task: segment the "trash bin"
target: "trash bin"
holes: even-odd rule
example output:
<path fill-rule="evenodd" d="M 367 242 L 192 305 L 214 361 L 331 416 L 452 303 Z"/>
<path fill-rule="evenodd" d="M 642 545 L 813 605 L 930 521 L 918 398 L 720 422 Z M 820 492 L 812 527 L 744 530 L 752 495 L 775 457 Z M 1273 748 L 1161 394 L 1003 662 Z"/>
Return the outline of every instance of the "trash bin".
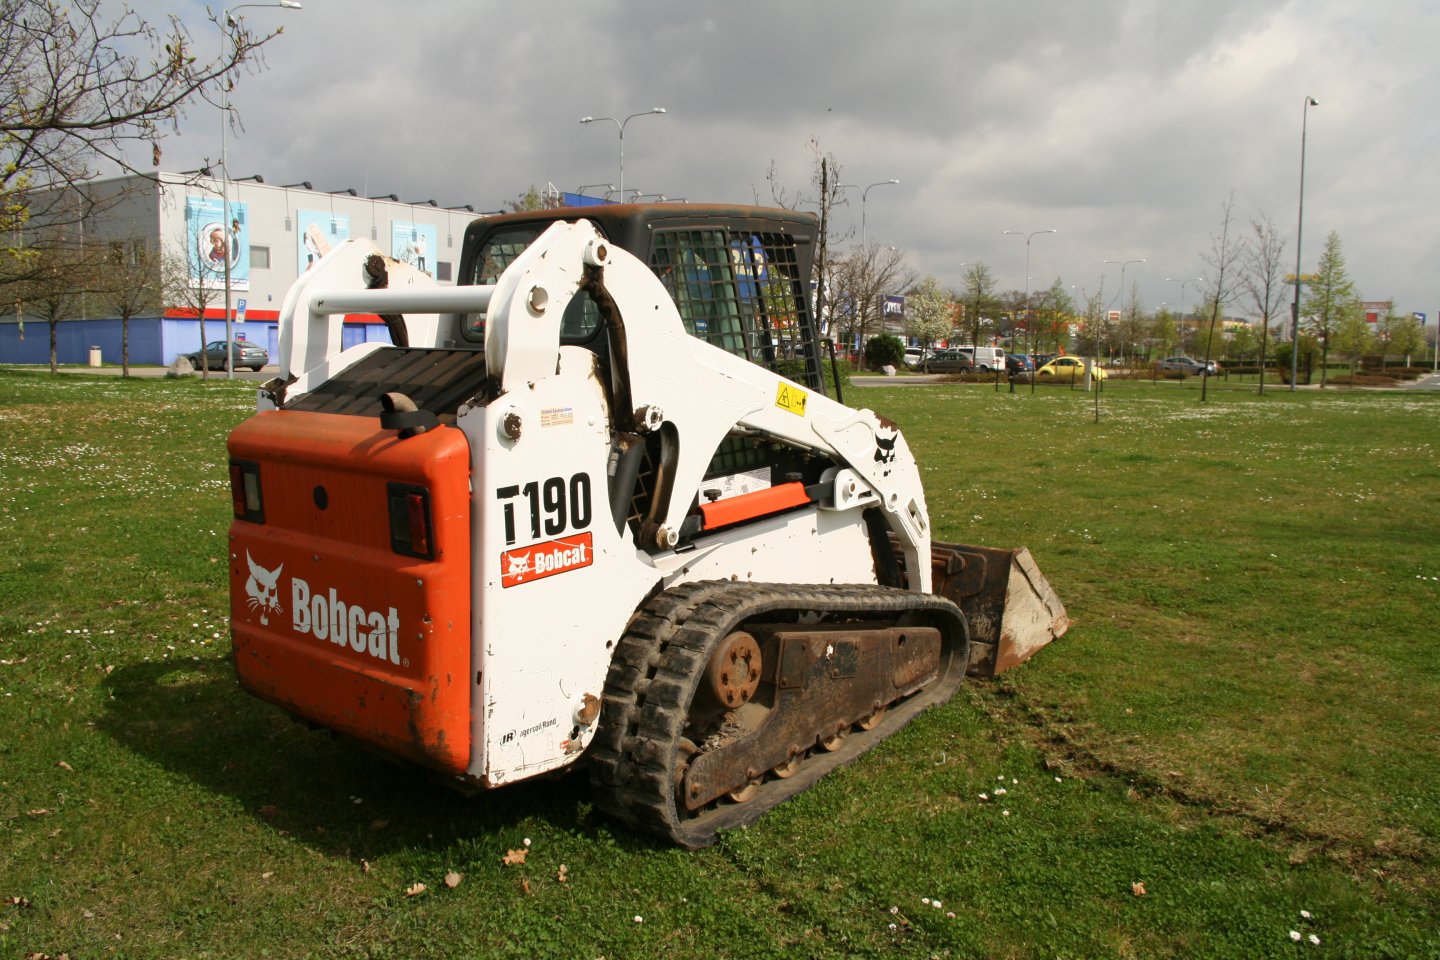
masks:
<path fill-rule="evenodd" d="M 91 367 L 100 367 L 102 363 L 102 348 L 96 344 L 89 347 L 89 356 L 88 365 Z"/>

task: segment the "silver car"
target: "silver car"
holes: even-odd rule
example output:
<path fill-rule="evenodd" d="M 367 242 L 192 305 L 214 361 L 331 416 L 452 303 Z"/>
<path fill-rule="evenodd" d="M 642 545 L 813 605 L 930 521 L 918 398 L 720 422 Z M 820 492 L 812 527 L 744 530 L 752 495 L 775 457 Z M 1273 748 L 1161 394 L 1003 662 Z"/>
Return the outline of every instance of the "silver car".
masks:
<path fill-rule="evenodd" d="M 1213 361 L 1208 365 L 1204 362 L 1184 356 L 1168 357 L 1158 363 L 1160 371 L 1178 370 L 1188 375 L 1201 375 L 1215 372 Z"/>
<path fill-rule="evenodd" d="M 268 351 L 263 347 L 251 342 L 242 340 L 230 341 L 232 369 L 249 368 L 257 372 L 269 362 Z M 202 369 L 202 353 L 204 365 L 211 371 L 226 370 L 226 341 L 218 340 L 206 344 L 205 350 L 185 355 L 196 370 Z"/>

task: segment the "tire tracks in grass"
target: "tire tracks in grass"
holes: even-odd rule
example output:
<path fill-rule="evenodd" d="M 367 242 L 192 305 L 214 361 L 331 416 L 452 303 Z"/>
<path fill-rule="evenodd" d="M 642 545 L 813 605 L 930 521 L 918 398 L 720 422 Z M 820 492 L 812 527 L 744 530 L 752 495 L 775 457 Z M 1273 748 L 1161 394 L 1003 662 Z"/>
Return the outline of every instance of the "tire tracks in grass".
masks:
<path fill-rule="evenodd" d="M 1288 861 L 1296 866 L 1324 855 L 1363 879 L 1395 881 L 1414 893 L 1434 896 L 1432 875 L 1437 857 L 1434 848 L 1423 838 L 1400 849 L 1378 849 L 1375 841 L 1320 829 L 1263 812 L 1233 797 L 1218 796 L 1162 777 L 1149 769 L 1109 757 L 1073 729 L 1073 721 L 1028 701 L 1022 692 L 1002 677 L 985 684 L 965 687 L 973 704 L 1001 729 L 1015 731 L 1040 753 L 1047 769 L 1064 769 L 1075 775 L 1112 780 L 1124 784 L 1127 796 L 1139 799 L 1164 800 L 1201 815 L 1231 820 L 1242 824 L 1246 835 L 1289 845 Z"/>

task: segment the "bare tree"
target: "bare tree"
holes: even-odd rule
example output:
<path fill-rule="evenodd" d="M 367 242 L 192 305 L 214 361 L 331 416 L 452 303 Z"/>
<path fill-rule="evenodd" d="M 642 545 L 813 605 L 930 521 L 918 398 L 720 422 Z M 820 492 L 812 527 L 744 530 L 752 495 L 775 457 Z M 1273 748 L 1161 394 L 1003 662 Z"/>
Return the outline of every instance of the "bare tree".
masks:
<path fill-rule="evenodd" d="M 1138 281 L 1132 281 L 1132 290 L 1127 307 L 1121 311 L 1121 317 L 1110 331 L 1112 348 L 1123 357 L 1133 357 L 1139 342 L 1143 337 L 1148 321 L 1148 314 L 1141 298 Z"/>
<path fill-rule="evenodd" d="M 1285 276 L 1281 262 L 1285 242 L 1269 217 L 1262 213 L 1251 221 L 1253 234 L 1246 258 L 1243 283 L 1255 311 L 1261 319 L 1260 352 L 1260 376 L 1258 392 L 1263 395 L 1269 330 L 1272 320 L 1279 316 L 1285 301 Z"/>
<path fill-rule="evenodd" d="M 122 376 L 130 376 L 129 342 L 130 321 L 135 318 L 163 310 L 164 298 L 163 274 L 159 255 L 146 240 L 137 237 L 111 243 L 98 272 L 97 289 L 101 306 L 121 319 L 121 346 Z"/>
<path fill-rule="evenodd" d="M 187 106 L 199 98 L 218 104 L 223 85 L 232 85 L 241 65 L 259 65 L 262 46 L 281 31 L 258 36 L 236 20 L 223 31 L 229 45 L 215 58 L 198 57 L 187 30 L 175 15 L 159 28 L 124 6 L 114 14 L 102 10 L 102 0 L 0 0 L 0 235 L 8 239 L 35 215 L 43 214 L 52 227 L 64 211 L 43 208 L 65 202 L 57 187 L 81 184 L 97 175 L 96 165 L 105 162 L 132 173 L 140 172 L 126 151 L 139 145 L 150 164 L 159 166 L 162 126 L 173 125 Z M 92 211 L 78 211 L 81 219 Z"/>
<path fill-rule="evenodd" d="M 841 302 L 841 310 L 835 317 L 837 325 L 845 339 L 857 338 L 862 351 L 860 361 L 864 363 L 863 350 L 865 340 L 881 330 L 883 298 L 910 288 L 914 282 L 914 275 L 906 266 L 903 254 L 891 247 L 872 244 L 852 250 L 848 256 L 836 261 L 834 294 Z"/>
<path fill-rule="evenodd" d="M 995 290 L 995 280 L 991 269 L 984 262 L 977 262 L 970 265 L 964 276 L 964 285 L 960 295 L 960 299 L 966 314 L 965 318 L 971 345 L 979 346 L 982 341 L 982 328 L 987 318 L 986 314 L 995 310 L 998 305 Z"/>
<path fill-rule="evenodd" d="M 1232 237 L 1233 191 L 1222 206 L 1222 224 L 1218 235 L 1212 235 L 1210 251 L 1201 257 L 1212 272 L 1204 288 L 1204 301 L 1210 315 L 1205 345 L 1204 361 L 1208 367 L 1212 357 L 1214 334 L 1226 308 L 1236 297 L 1240 283 L 1239 265 L 1245 252 L 1244 240 Z M 1202 376 L 1201 403 L 1207 400 L 1209 376 Z"/>
<path fill-rule="evenodd" d="M 52 373 L 58 372 L 58 324 L 80 317 L 84 296 L 91 284 L 93 266 L 88 260 L 85 247 L 77 243 L 66 243 L 56 239 L 34 248 L 28 260 L 24 279 L 18 284 L 17 313 L 28 313 L 45 322 L 49 333 L 49 365 Z"/>
<path fill-rule="evenodd" d="M 811 185 L 815 192 L 813 197 L 800 192 L 791 193 L 781 183 L 773 159 L 767 169 L 766 178 L 770 188 L 772 203 L 790 209 L 812 206 L 818 208 L 819 234 L 813 268 L 816 284 L 816 296 L 812 307 L 822 332 L 833 336 L 842 328 L 850 324 L 836 315 L 835 299 L 841 299 L 843 310 L 846 291 L 844 280 L 849 266 L 833 255 L 834 246 L 852 236 L 853 228 L 837 233 L 834 229 L 833 210 L 846 204 L 844 186 L 840 181 L 841 166 L 833 154 L 824 152 L 817 138 L 811 138 L 807 146 L 813 157 Z M 755 199 L 759 202 L 758 190 Z"/>
<path fill-rule="evenodd" d="M 176 247 L 184 253 L 168 253 L 161 257 L 161 303 L 172 304 L 197 317 L 199 324 L 201 379 L 208 379 L 209 369 L 206 346 L 205 315 L 209 305 L 219 302 L 223 295 L 221 290 L 207 285 L 199 278 L 203 275 L 198 260 L 201 254 L 194 243 L 183 242 Z"/>

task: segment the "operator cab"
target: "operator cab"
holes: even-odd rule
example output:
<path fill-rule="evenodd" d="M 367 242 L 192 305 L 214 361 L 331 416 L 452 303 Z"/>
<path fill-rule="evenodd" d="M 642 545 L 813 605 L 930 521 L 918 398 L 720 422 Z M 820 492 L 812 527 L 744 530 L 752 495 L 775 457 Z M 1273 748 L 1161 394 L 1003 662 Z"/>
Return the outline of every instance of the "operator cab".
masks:
<path fill-rule="evenodd" d="M 586 219 L 608 240 L 648 264 L 672 296 L 687 333 L 814 389 L 825 393 L 817 331 L 808 296 L 812 247 L 818 224 L 814 215 L 765 208 L 690 204 L 609 204 L 508 214 L 476 220 L 467 228 L 458 279 L 461 285 L 494 284 L 506 268 L 553 222 Z M 604 357 L 608 350 L 598 309 L 588 296 L 573 298 L 562 323 L 562 344 L 585 347 Z M 483 348 L 486 315 L 470 314 L 456 318 L 462 341 Z"/>

